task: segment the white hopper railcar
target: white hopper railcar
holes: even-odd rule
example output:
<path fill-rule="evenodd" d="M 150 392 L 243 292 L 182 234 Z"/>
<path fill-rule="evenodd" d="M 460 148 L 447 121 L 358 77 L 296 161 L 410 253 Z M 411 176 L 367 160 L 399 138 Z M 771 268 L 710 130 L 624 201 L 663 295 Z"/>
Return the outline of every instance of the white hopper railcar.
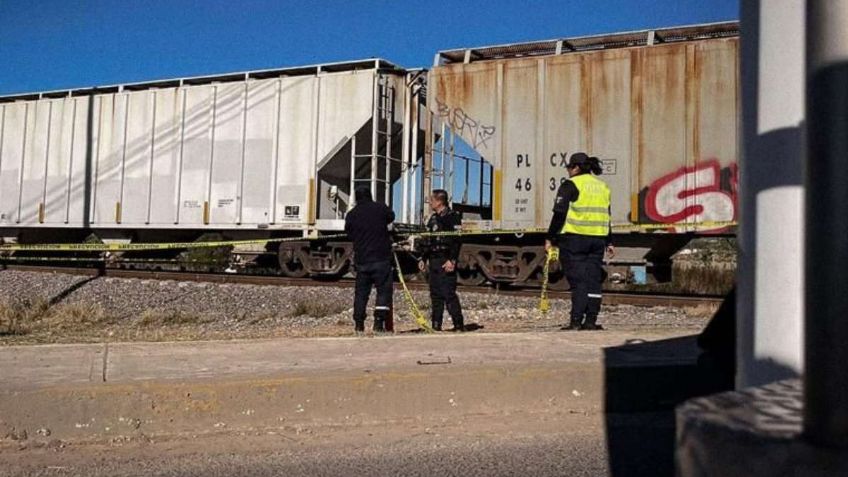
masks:
<path fill-rule="evenodd" d="M 353 187 L 369 186 L 375 197 L 395 206 L 400 223 L 420 221 L 421 171 L 414 168 L 424 146 L 418 144 L 418 116 L 423 113 L 423 72 L 402 69 L 383 59 L 368 60 L 12 96 L 0 97 L 0 233 L 5 242 L 79 241 L 92 232 L 102 239 L 140 242 L 194 239 L 211 231 L 230 239 L 299 236 L 342 230 Z M 304 242 L 286 243 L 278 252 L 283 271 L 292 276 L 343 273 L 352 251 L 349 243 Z"/>

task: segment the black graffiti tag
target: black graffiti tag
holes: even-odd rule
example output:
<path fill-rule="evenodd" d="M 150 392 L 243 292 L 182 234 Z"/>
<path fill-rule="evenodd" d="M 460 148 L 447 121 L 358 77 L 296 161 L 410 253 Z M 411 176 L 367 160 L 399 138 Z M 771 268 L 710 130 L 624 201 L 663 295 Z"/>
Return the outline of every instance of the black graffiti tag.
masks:
<path fill-rule="evenodd" d="M 474 148 L 483 147 L 488 147 L 488 142 L 494 135 L 497 129 L 493 126 L 483 125 L 477 120 L 468 115 L 460 108 L 452 108 L 437 99 L 437 110 L 439 117 L 446 121 L 446 122 L 456 134 L 470 138 Z"/>

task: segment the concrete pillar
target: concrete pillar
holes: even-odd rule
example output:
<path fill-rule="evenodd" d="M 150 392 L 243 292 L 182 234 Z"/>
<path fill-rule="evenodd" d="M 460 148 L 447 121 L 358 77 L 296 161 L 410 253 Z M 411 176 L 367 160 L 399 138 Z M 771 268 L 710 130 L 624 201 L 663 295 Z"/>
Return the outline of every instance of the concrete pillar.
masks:
<path fill-rule="evenodd" d="M 741 2 L 741 95 L 743 130 L 742 155 L 740 162 L 740 210 L 737 327 L 737 388 L 758 385 L 798 375 L 803 367 L 803 244 L 804 232 L 803 187 L 805 93 L 804 89 L 805 51 L 804 38 L 805 0 L 748 0 Z"/>
<path fill-rule="evenodd" d="M 805 312 L 808 318 L 805 328 L 806 336 L 804 402 L 804 436 L 815 444 L 829 447 L 848 448 L 848 297 L 844 289 L 844 274 L 848 264 L 848 245 L 844 242 L 848 236 L 848 136 L 848 2 L 841 0 L 807 0 L 807 49 L 808 55 L 807 94 L 808 152 L 806 186 L 807 221 L 806 248 L 807 275 Z"/>

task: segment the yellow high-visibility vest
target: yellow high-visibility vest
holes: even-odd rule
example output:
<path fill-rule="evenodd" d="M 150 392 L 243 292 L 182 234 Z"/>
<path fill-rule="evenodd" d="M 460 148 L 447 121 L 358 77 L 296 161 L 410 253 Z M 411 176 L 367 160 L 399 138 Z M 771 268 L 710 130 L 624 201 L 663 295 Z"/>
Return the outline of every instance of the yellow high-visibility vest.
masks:
<path fill-rule="evenodd" d="M 579 192 L 578 199 L 570 204 L 567 214 L 565 223 L 560 233 L 567 233 L 591 236 L 605 236 L 609 234 L 610 218 L 609 210 L 611 194 L 608 186 L 601 180 L 591 174 L 587 173 L 575 176 L 570 179 L 574 184 Z"/>

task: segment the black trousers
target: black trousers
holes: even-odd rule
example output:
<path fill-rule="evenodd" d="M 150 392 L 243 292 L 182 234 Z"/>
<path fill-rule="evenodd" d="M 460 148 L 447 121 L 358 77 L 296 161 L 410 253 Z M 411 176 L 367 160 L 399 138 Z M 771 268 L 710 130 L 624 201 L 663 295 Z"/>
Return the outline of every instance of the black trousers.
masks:
<path fill-rule="evenodd" d="M 595 324 L 600 310 L 602 297 L 602 285 L 604 278 L 603 262 L 606 246 L 605 238 L 567 234 L 560 241 L 560 258 L 568 281 L 571 287 L 571 322 L 575 324 Z"/>
<path fill-rule="evenodd" d="M 429 261 L 429 285 L 431 301 L 431 318 L 434 323 L 441 324 L 445 307 L 446 307 L 451 317 L 454 327 L 461 327 L 465 324 L 460 303 L 456 290 L 457 286 L 457 280 L 456 271 L 447 273 L 442 267 L 448 259 L 445 257 L 431 257 Z"/>
<path fill-rule="evenodd" d="M 357 322 L 364 322 L 366 317 L 366 311 L 372 287 L 376 287 L 377 293 L 374 317 L 378 320 L 385 320 L 388 316 L 392 303 L 393 294 L 392 269 L 390 261 L 360 264 L 356 265 L 355 293 L 353 319 Z"/>

